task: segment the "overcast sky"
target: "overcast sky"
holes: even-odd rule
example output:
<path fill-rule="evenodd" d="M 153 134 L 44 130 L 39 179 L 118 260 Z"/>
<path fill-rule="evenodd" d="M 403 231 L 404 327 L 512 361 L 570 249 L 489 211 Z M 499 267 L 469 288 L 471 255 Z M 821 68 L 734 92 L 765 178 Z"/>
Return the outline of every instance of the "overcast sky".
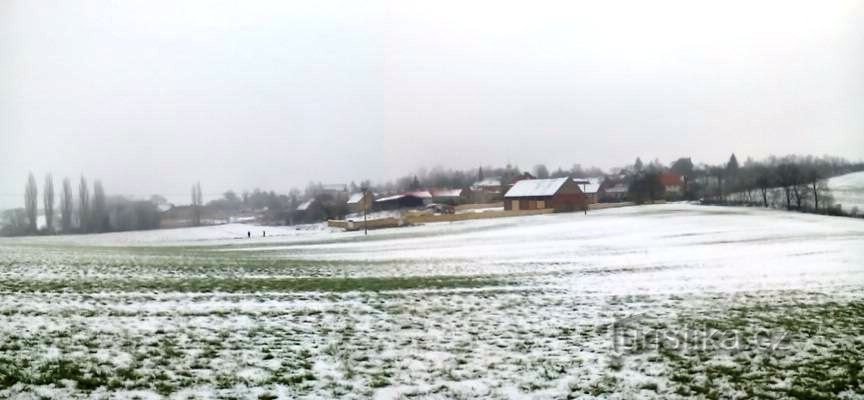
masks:
<path fill-rule="evenodd" d="M 391 179 L 421 167 L 445 166 L 462 168 L 511 162 L 525 169 L 542 162 L 551 168 L 578 163 L 606 168 L 631 162 L 637 156 L 667 162 L 691 154 L 696 162 L 719 162 L 735 151 L 741 158 L 790 153 L 834 154 L 857 160 L 864 158 L 864 1 L 560 1 L 271 1 L 28 1 L 0 0 L 0 207 L 23 205 L 23 188 L 28 170 L 43 175 L 102 178 L 108 193 L 141 195 L 161 192 L 186 201 L 191 183 L 200 180 L 206 194 L 259 187 L 281 191 L 315 180 L 327 183 Z"/>

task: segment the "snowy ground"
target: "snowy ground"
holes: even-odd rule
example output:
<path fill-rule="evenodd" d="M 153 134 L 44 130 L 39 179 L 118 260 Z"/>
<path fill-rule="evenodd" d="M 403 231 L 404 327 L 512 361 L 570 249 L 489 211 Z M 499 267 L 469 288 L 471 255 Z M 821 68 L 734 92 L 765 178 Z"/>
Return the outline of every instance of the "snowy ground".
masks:
<path fill-rule="evenodd" d="M 864 172 L 856 172 L 832 178 L 827 181 L 828 187 L 830 188 L 831 194 L 834 200 L 834 204 L 838 204 L 842 205 L 843 209 L 848 211 L 857 206 L 859 213 L 864 213 Z"/>
<path fill-rule="evenodd" d="M 260 238 L 260 228 L 243 225 L 68 237 L 0 240 L 0 397 L 185 398 L 189 397 L 292 398 L 661 398 L 864 398 L 864 230 L 863 220 L 756 209 L 669 204 L 574 213 L 435 224 L 370 232 L 332 232 L 321 226 L 300 230 L 268 228 L 268 238 Z M 245 239 L 248 229 L 259 236 Z"/>

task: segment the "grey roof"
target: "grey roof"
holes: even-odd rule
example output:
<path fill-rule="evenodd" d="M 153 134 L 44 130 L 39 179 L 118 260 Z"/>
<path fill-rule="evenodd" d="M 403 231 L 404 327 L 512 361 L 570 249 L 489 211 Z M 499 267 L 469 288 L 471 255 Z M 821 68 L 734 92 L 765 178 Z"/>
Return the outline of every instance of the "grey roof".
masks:
<path fill-rule="evenodd" d="M 549 179 L 526 179 L 516 182 L 505 195 L 505 197 L 526 197 L 551 196 L 558 192 L 563 185 L 571 178 L 568 177 L 561 177 L 563 178 Z"/>

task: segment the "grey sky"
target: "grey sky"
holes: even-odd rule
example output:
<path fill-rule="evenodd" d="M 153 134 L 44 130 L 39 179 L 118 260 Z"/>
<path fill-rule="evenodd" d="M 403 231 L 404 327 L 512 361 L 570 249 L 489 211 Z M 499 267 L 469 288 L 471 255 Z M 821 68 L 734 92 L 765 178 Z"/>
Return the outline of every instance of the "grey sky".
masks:
<path fill-rule="evenodd" d="M 200 180 L 206 194 L 259 187 L 284 191 L 313 179 L 328 182 L 390 179 L 424 166 L 468 167 L 510 162 L 526 168 L 542 161 L 551 167 L 579 164 L 612 167 L 639 157 L 668 161 L 691 154 L 697 162 L 718 162 L 734 151 L 742 158 L 789 153 L 832 154 L 854 159 L 864 158 L 864 1 L 583 2 L 415 1 L 275 1 L 271 2 L 157 1 L 3 1 L 0 7 L 0 208 L 20 205 L 27 171 L 42 175 L 101 178 L 109 192 L 142 195 L 157 193 L 177 194 L 184 201 L 193 181 Z"/>

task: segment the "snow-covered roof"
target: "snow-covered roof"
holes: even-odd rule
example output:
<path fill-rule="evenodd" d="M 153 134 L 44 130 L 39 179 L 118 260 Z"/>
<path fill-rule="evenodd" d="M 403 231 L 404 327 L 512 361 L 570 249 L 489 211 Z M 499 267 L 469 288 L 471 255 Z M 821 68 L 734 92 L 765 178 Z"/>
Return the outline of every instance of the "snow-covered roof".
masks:
<path fill-rule="evenodd" d="M 475 183 L 471 186 L 478 187 L 497 187 L 501 186 L 501 178 L 499 177 L 489 177 Z"/>
<path fill-rule="evenodd" d="M 364 193 L 362 192 L 357 192 L 359 193 L 355 193 L 351 194 L 351 195 L 347 201 L 347 204 L 359 204 L 363 199 Z"/>
<path fill-rule="evenodd" d="M 432 197 L 440 198 L 455 197 L 461 197 L 463 189 L 432 189 L 431 192 Z"/>
<path fill-rule="evenodd" d="M 425 190 L 419 190 L 417 191 L 416 191 L 404 193 L 405 196 L 411 196 L 421 198 L 430 198 L 433 196 L 432 195 L 429 191 Z"/>
<path fill-rule="evenodd" d="M 395 200 L 400 199 L 406 197 L 414 197 L 423 199 L 427 199 L 432 197 L 431 192 L 424 190 L 419 190 L 421 191 L 408 192 L 400 194 L 394 195 L 389 196 L 377 199 L 375 202 L 383 202 Z"/>
<path fill-rule="evenodd" d="M 312 204 L 316 200 L 312 199 L 311 199 L 304 202 L 299 205 L 298 206 L 296 210 L 299 211 L 306 211 Z"/>
<path fill-rule="evenodd" d="M 505 195 L 505 197 L 523 197 L 546 196 L 552 196 L 571 178 L 567 177 L 562 177 L 564 178 L 548 179 L 527 179 L 516 182 Z"/>
<path fill-rule="evenodd" d="M 597 193 L 602 182 L 602 178 L 595 178 L 573 178 L 573 181 L 579 186 L 583 193 L 588 194 L 593 194 Z"/>
<path fill-rule="evenodd" d="M 398 195 L 393 195 L 380 198 L 375 200 L 375 202 L 383 202 L 395 200 L 405 197 L 405 195 L 403 194 L 396 194 Z"/>

